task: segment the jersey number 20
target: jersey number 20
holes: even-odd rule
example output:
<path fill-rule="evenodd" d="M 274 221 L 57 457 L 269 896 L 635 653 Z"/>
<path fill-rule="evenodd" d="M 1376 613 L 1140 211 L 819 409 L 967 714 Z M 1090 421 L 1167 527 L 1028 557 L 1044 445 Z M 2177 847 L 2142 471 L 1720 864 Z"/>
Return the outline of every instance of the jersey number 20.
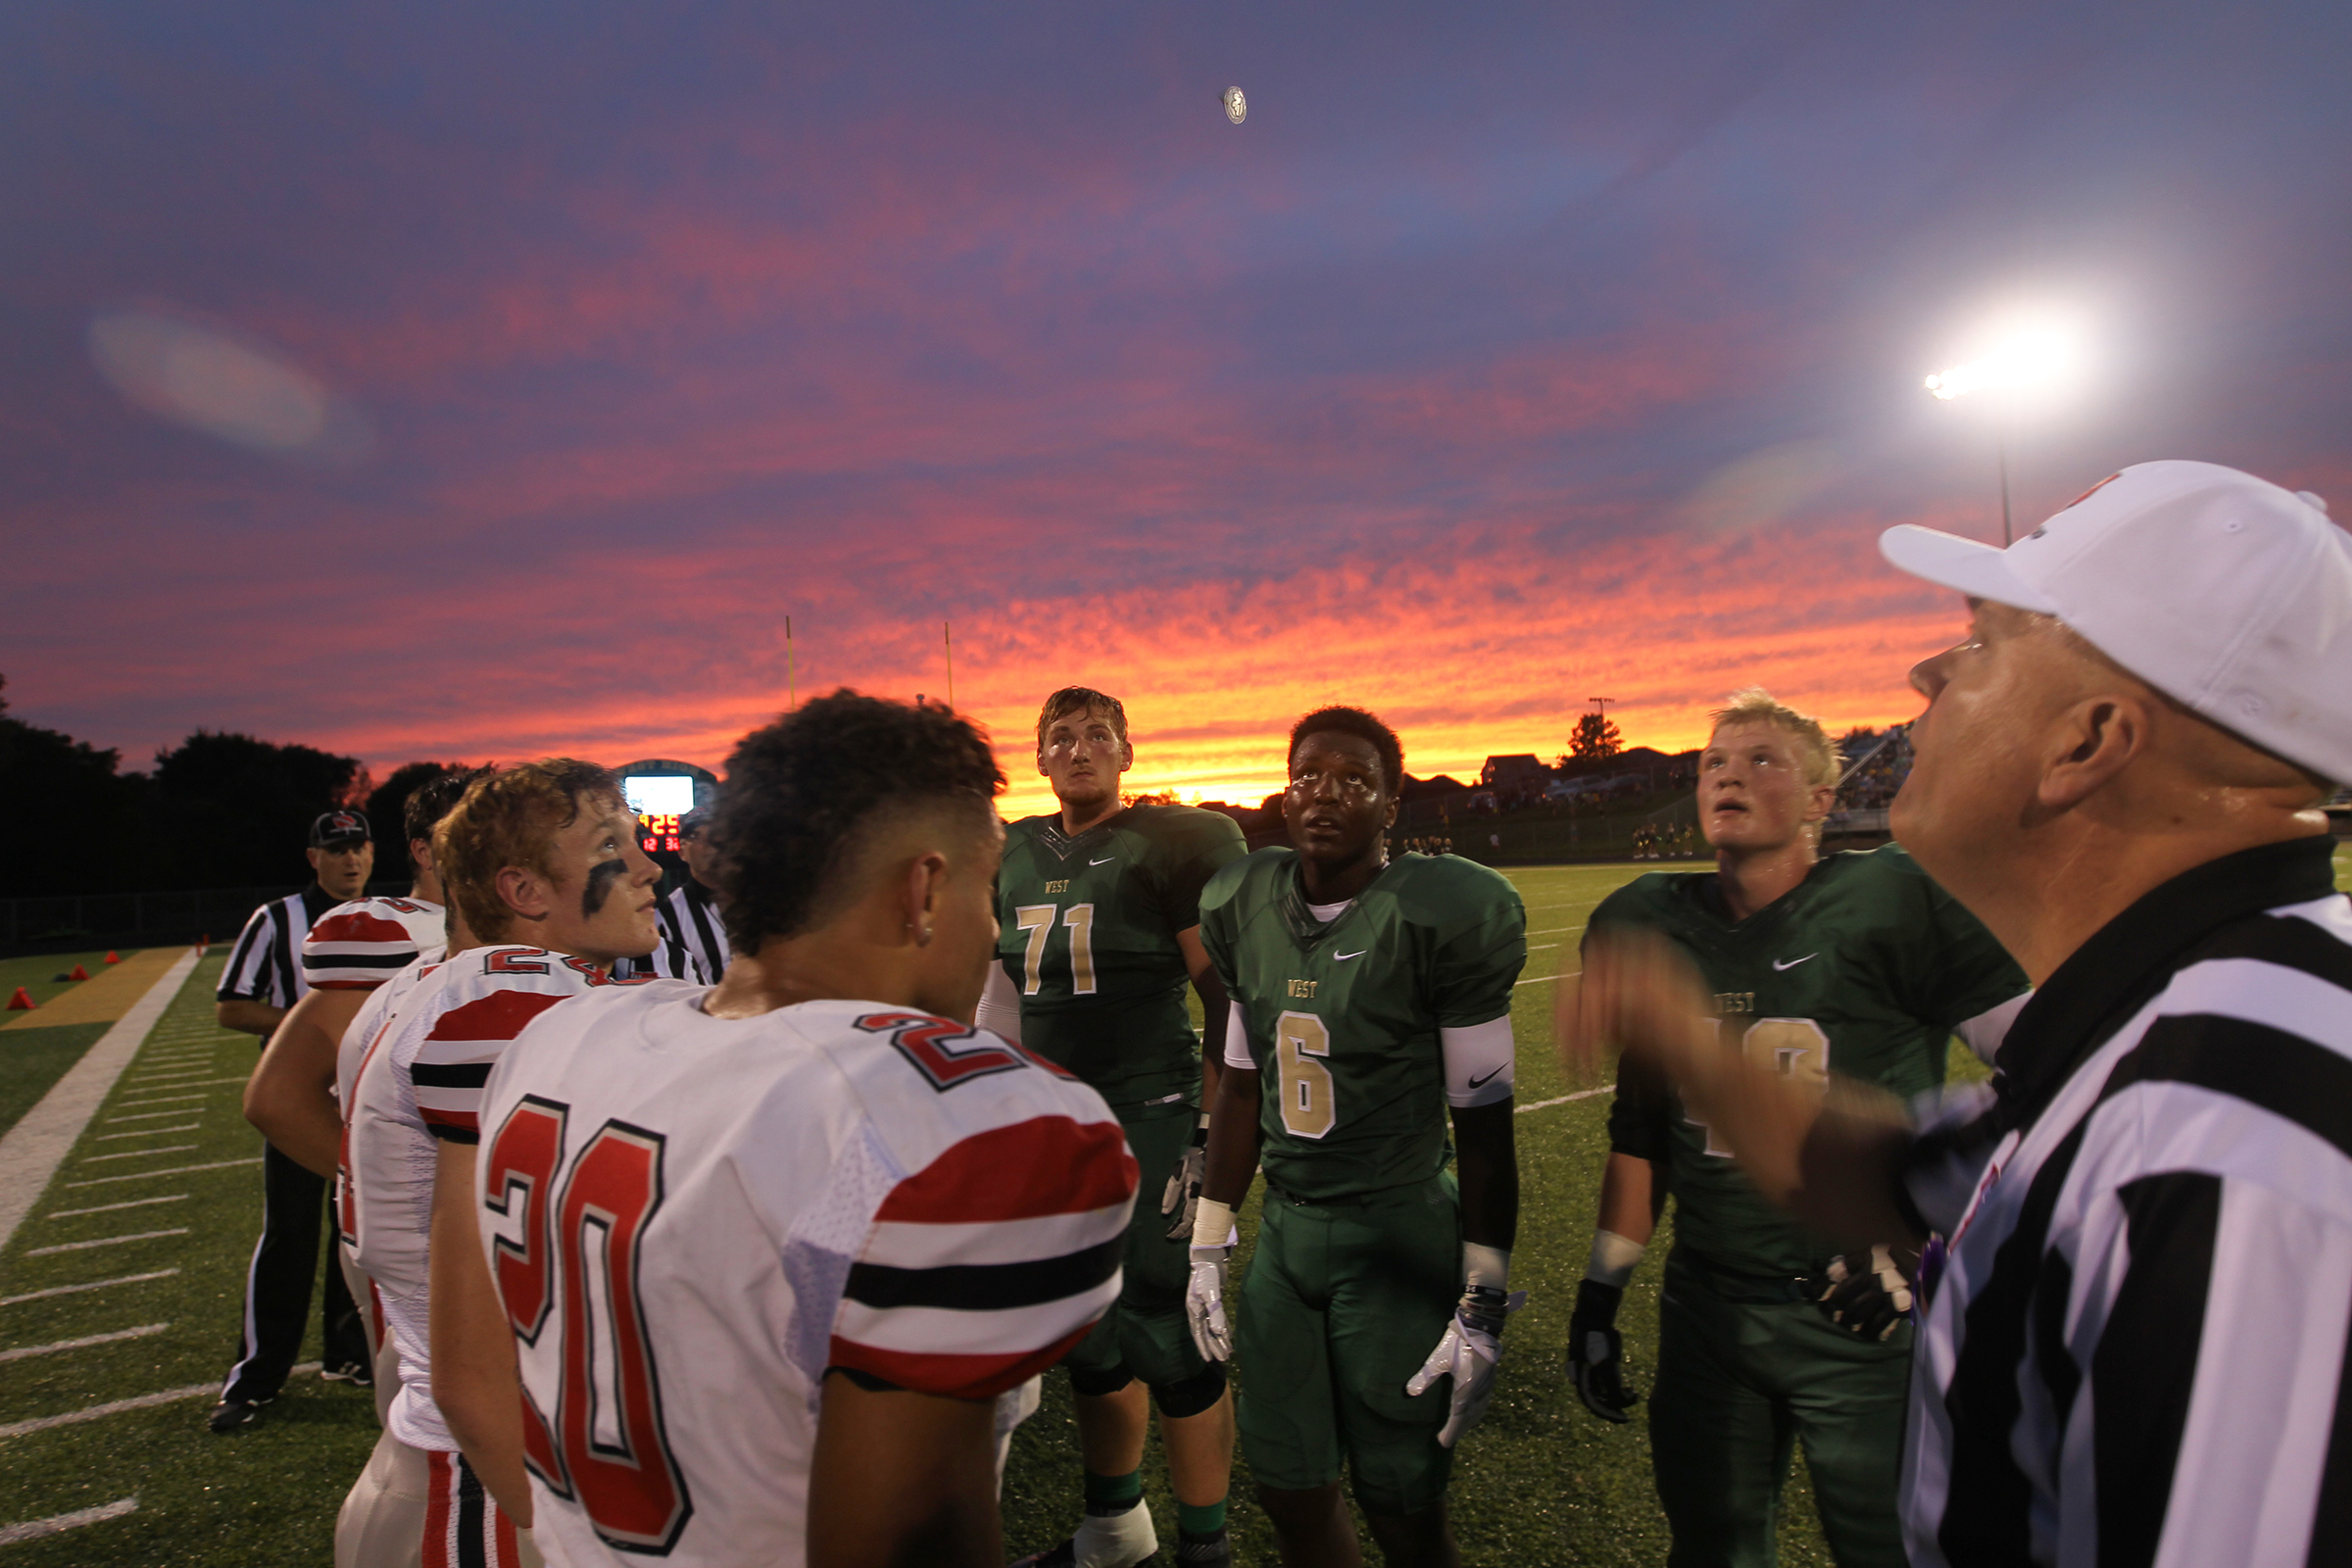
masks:
<path fill-rule="evenodd" d="M 1024 962 L 1024 995 L 1038 995 L 1042 982 L 1042 959 L 1058 912 L 1061 924 L 1070 930 L 1071 994 L 1092 995 L 1098 991 L 1091 946 L 1091 928 L 1096 906 L 1091 903 L 1072 905 L 1066 911 L 1054 905 L 1016 906 L 1016 928 L 1028 934 Z"/>
<path fill-rule="evenodd" d="M 511 1110 L 486 1152 L 485 1207 L 514 1223 L 520 1240 L 497 1239 L 495 1272 L 513 1331 L 525 1346 L 535 1346 L 550 1319 L 561 1312 L 562 1362 L 555 1418 L 549 1421 L 526 1387 L 523 1396 L 525 1463 L 556 1494 L 578 1500 L 602 1539 L 619 1549 L 662 1556 L 670 1550 L 693 1512 L 684 1478 L 667 1448 L 659 1382 L 638 1286 L 642 1232 L 661 1204 L 663 1136 L 610 1119 L 581 1147 L 557 1192 L 556 1176 L 564 1167 L 567 1104 L 531 1096 Z"/>

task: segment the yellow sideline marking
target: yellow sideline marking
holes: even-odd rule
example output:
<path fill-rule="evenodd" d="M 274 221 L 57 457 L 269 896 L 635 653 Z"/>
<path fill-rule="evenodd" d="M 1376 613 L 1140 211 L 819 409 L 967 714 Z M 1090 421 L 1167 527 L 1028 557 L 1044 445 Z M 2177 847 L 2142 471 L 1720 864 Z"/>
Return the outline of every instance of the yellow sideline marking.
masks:
<path fill-rule="evenodd" d="M 118 1021 L 181 956 L 180 949 L 168 948 L 136 952 L 34 1009 L 12 1017 L 0 1030 Z"/>

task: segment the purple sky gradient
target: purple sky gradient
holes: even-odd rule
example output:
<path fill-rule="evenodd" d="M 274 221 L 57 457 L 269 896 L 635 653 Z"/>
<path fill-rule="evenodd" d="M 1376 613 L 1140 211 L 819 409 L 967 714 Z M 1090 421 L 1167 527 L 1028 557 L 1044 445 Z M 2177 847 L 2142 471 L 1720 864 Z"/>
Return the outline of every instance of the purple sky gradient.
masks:
<path fill-rule="evenodd" d="M 1 662 L 15 712 L 143 758 L 198 724 L 358 751 L 382 770 L 408 758 L 671 754 L 710 763 L 782 697 L 782 615 L 794 616 L 800 690 L 940 691 L 939 621 L 956 621 L 958 700 L 996 729 L 1023 805 L 1022 733 L 1046 689 L 1082 680 L 1130 695 L 1148 782 L 1250 799 L 1273 786 L 1282 726 L 1309 701 L 1353 699 L 1397 717 L 1417 772 L 1562 746 L 1584 698 L 1613 687 L 1631 739 L 1691 744 L 1707 704 L 1755 675 L 1839 725 L 1908 716 L 1901 672 L 1957 625 L 1955 606 L 1878 563 L 1875 530 L 1897 519 L 1996 532 L 1990 418 L 1920 389 L 2003 302 L 2043 299 L 2082 313 L 2093 369 L 2079 396 L 2009 430 L 2017 513 L 2029 525 L 2121 464 L 2167 456 L 2233 463 L 2352 507 L 2348 411 L 2352 11 L 2311 4 L 2221 20 L 2191 6 L 1452 8 L 1127 3 L 1000 7 L 255 6 L 107 11 L 27 1 L 0 13 L 0 126 L 12 221 L 0 227 Z M 92 318 L 129 304 L 213 323 L 283 354 L 366 416 L 373 446 L 340 465 L 265 456 L 134 408 L 92 364 Z M 1242 127 L 1217 103 L 1229 82 L 1250 94 Z"/>

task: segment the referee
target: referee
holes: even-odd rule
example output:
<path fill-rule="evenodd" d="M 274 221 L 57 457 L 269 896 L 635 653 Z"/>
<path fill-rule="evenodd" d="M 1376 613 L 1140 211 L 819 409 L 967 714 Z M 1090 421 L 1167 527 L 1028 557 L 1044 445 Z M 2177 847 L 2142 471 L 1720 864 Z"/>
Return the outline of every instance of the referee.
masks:
<path fill-rule="evenodd" d="M 1847 1088 L 1824 1110 L 1704 1044 L 1691 981 L 1660 951 L 1624 944 L 1587 969 L 1569 1031 L 1573 1046 L 1612 1037 L 1654 1054 L 1764 1190 L 1829 1228 L 1879 1241 L 1927 1241 L 1901 1500 L 1910 1558 L 1920 1568 L 2019 1563 L 2352 1563 L 2352 905 L 2335 888 L 2322 801 L 2352 772 L 2352 546 L 2319 502 L 2216 465 L 2165 461 L 2126 468 L 2004 552 L 1908 525 L 1883 536 L 1891 563 L 1971 598 L 1969 638 L 1912 672 L 1930 706 L 1912 730 L 1916 763 L 1893 807 L 1895 832 L 1930 872 L 1996 934 L 2038 986 L 1998 1052 L 1994 1084 L 1948 1096 L 1919 1127 Z"/>
<path fill-rule="evenodd" d="M 207 1424 L 213 1432 L 226 1434 L 247 1427 L 281 1389 L 299 1351 L 318 1265 L 325 1181 L 266 1142 L 264 1150 L 264 1215 L 262 1232 L 249 1265 L 236 1358 Z M 249 917 L 226 964 L 217 996 L 217 1016 L 221 1027 L 268 1038 L 308 988 L 297 956 L 313 922 L 332 908 L 363 894 L 374 859 L 368 819 L 355 808 L 321 813 L 311 826 L 307 856 L 316 877 L 303 891 L 263 905 Z M 362 1323 L 339 1268 L 329 1266 L 322 1295 L 324 1377 L 368 1383 L 369 1362 Z"/>
<path fill-rule="evenodd" d="M 717 856 L 711 837 L 706 830 L 715 804 L 707 800 L 679 819 L 680 852 L 689 873 L 680 886 L 664 897 L 657 908 L 657 918 L 664 939 L 684 948 L 713 984 L 723 975 L 730 954 L 718 897 L 711 885 Z"/>

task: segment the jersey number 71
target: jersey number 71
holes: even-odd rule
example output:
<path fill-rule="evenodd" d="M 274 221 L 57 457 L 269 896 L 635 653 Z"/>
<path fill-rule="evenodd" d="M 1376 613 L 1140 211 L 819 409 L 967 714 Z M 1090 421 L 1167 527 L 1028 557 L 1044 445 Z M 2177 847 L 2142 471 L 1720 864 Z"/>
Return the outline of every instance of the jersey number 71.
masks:
<path fill-rule="evenodd" d="M 483 1177 L 484 1206 L 513 1224 L 516 1240 L 502 1235 L 494 1241 L 496 1278 L 512 1329 L 523 1346 L 535 1346 L 549 1321 L 561 1312 L 561 1362 L 557 1408 L 551 1423 L 526 1387 L 523 1394 L 525 1464 L 558 1495 L 578 1500 L 602 1540 L 623 1550 L 664 1556 L 693 1513 L 686 1483 L 670 1452 L 663 1428 L 659 1380 L 639 1287 L 642 1233 L 661 1204 L 663 1136 L 611 1118 L 576 1152 L 558 1191 L 555 1177 L 564 1169 L 568 1104 L 533 1096 L 514 1106 L 487 1148 Z"/>

